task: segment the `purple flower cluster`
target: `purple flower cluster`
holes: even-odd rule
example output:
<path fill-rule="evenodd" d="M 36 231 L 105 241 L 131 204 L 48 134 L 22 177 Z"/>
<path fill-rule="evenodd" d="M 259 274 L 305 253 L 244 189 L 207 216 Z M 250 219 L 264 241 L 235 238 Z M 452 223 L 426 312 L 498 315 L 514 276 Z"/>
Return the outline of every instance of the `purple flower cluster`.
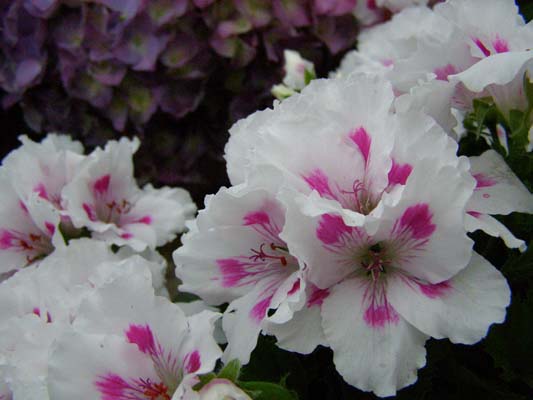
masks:
<path fill-rule="evenodd" d="M 352 46 L 357 32 L 353 11 L 355 0 L 179 0 L 1 0 L 0 5 L 0 43 L 2 50 L 0 61 L 0 80 L 2 107 L 8 108 L 19 103 L 23 110 L 26 123 L 37 131 L 45 129 L 76 129 L 90 131 L 102 118 L 110 120 L 115 131 L 125 131 L 130 122 L 140 132 L 158 109 L 177 121 L 197 108 L 205 95 L 207 80 L 215 69 L 226 68 L 238 69 L 249 65 L 262 52 L 271 62 L 279 62 L 283 48 L 296 41 L 313 42 L 317 48 L 325 44 L 332 54 Z"/>

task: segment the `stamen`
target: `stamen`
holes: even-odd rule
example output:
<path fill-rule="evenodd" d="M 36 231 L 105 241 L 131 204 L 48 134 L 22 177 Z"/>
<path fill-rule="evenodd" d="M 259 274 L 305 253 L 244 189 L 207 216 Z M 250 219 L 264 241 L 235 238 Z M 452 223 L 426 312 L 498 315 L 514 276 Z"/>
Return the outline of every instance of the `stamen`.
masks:
<path fill-rule="evenodd" d="M 268 259 L 272 259 L 279 260 L 283 267 L 289 265 L 285 256 L 279 256 L 267 254 L 264 250 L 265 243 L 261 243 L 259 250 L 251 249 L 251 252 L 255 254 L 249 257 L 251 260 L 256 262 L 260 260 L 261 261 L 265 261 Z M 288 251 L 284 246 L 278 246 L 273 243 L 271 243 L 269 247 L 274 251 L 278 251 L 279 250 L 284 251 Z"/>

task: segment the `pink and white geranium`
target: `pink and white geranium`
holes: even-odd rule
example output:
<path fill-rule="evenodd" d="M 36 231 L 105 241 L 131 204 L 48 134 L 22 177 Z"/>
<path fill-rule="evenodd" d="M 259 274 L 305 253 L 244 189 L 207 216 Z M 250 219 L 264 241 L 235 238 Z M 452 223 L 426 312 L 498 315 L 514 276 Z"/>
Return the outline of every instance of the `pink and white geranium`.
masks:
<path fill-rule="evenodd" d="M 221 352 L 212 335 L 215 321 L 220 315 L 209 310 L 187 318 L 179 307 L 163 297 L 155 296 L 149 269 L 139 270 L 126 265 L 84 300 L 70 330 L 57 340 L 50 357 L 48 390 L 52 399 L 137 399 L 141 400 L 166 399 L 194 399 L 192 387 L 198 383 L 197 375 L 212 372 Z"/>
<path fill-rule="evenodd" d="M 0 179 L 2 190 L 0 197 L 0 272 L 6 272 L 26 266 L 46 256 L 56 247 L 62 245 L 63 239 L 58 229 L 61 221 L 69 223 L 61 214 L 63 210 L 61 191 L 75 173 L 79 164 L 83 158 L 81 154 L 83 150 L 80 143 L 72 141 L 69 137 L 50 134 L 40 143 L 34 142 L 25 136 L 19 138 L 22 143 L 21 147 L 13 151 L 3 160 L 0 169 Z"/>
<path fill-rule="evenodd" d="M 137 251 L 141 251 L 147 248 L 153 249 L 175 238 L 176 234 L 184 230 L 186 220 L 194 214 L 196 207 L 185 189 L 164 187 L 157 190 L 148 184 L 141 190 L 137 185 L 134 178 L 132 157 L 139 145 L 139 140 L 122 138 L 121 141 L 109 141 L 104 149 L 98 148 L 85 159 L 79 173 L 65 188 L 63 192 L 67 213 L 76 227 L 87 227 L 95 238 L 121 246 L 128 245 Z"/>
<path fill-rule="evenodd" d="M 196 294 L 209 304 L 217 305 L 230 302 L 223 317 L 223 326 L 228 343 L 223 357 L 226 361 L 236 358 L 246 364 L 249 360 L 251 351 L 255 348 L 259 333 L 264 330 L 268 322 L 274 320 L 284 322 L 290 319 L 294 308 L 301 302 L 302 292 L 305 288 L 298 262 L 289 252 L 286 244 L 279 236 L 284 224 L 285 206 L 273 195 L 268 182 L 256 185 L 252 182 L 227 189 L 223 187 L 216 195 L 206 198 L 206 209 L 201 211 L 190 232 L 182 237 L 183 245 L 173 253 L 176 266 L 176 273 L 183 283 L 178 289 Z"/>
<path fill-rule="evenodd" d="M 236 128 L 227 148 L 228 167 L 232 171 L 259 171 L 265 168 L 276 169 L 285 177 L 279 180 L 280 198 L 286 206 L 285 224 L 280 235 L 290 253 L 302 264 L 311 283 L 322 290 L 320 313 L 325 342 L 333 349 L 335 365 L 348 383 L 386 397 L 416 380 L 416 370 L 425 364 L 424 344 L 428 337 L 449 338 L 454 342 L 472 344 L 482 339 L 492 323 L 503 321 L 510 296 L 508 285 L 502 275 L 480 256 L 472 252 L 472 241 L 466 236 L 465 221 L 477 208 L 479 213 L 492 213 L 484 192 L 488 187 L 478 169 L 488 172 L 474 159 L 475 169 L 471 173 L 468 158 L 456 156 L 457 146 L 431 118 L 412 110 L 397 114 L 393 112 L 394 93 L 390 84 L 375 76 L 356 75 L 343 79 L 312 82 L 303 92 L 275 105 L 274 109 L 252 115 L 241 127 L 254 126 L 255 130 L 245 133 Z M 505 200 L 495 180 L 491 186 L 490 202 L 500 209 Z M 249 175 L 242 173 L 233 176 L 233 181 L 247 180 Z M 529 201 L 531 195 L 526 191 L 518 202 Z M 511 210 L 521 209 L 515 205 L 504 205 Z"/>

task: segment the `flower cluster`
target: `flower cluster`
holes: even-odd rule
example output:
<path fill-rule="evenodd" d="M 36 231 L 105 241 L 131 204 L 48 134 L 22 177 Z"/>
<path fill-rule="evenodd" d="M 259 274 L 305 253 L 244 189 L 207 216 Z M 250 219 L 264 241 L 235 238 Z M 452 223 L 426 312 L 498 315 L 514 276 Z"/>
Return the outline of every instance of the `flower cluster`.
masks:
<path fill-rule="evenodd" d="M 139 188 L 134 180 L 132 157 L 140 141 L 123 138 L 119 141 L 111 141 L 103 148 L 98 148 L 88 155 L 84 155 L 82 146 L 68 137 L 50 134 L 41 143 L 37 143 L 24 136 L 20 138 L 22 146 L 12 152 L 4 159 L 0 168 L 0 179 L 2 187 L 0 214 L 0 272 L 8 273 L 39 261 L 57 248 L 64 247 L 66 240 L 89 233 L 93 238 L 120 246 L 127 246 L 137 252 L 152 250 L 170 241 L 185 228 L 185 221 L 193 215 L 196 208 L 186 190 L 166 187 L 156 189 L 149 185 Z"/>
<path fill-rule="evenodd" d="M 230 303 L 223 315 L 223 327 L 228 340 L 222 359 L 238 358 L 247 363 L 261 333 L 275 335 L 281 348 L 308 354 L 319 344 L 333 349 L 335 366 L 348 383 L 386 397 L 416 380 L 416 370 L 426 364 L 424 343 L 429 337 L 448 338 L 454 342 L 472 344 L 484 338 L 491 323 L 503 322 L 510 299 L 509 287 L 500 272 L 473 250 L 467 231 L 479 229 L 503 237 L 509 246 L 524 248 L 524 243 L 513 236 L 502 224 L 489 215 L 519 211 L 533 213 L 533 197 L 492 149 L 478 157 L 457 157 L 457 145 L 433 119 L 414 107 L 398 113 L 393 85 L 380 75 L 359 73 L 331 80 L 315 80 L 301 92 L 268 109 L 253 114 L 233 127 L 225 155 L 232 186 L 206 198 L 206 205 L 174 254 L 177 276 L 183 281 L 180 290 L 197 294 L 209 304 Z"/>
<path fill-rule="evenodd" d="M 160 266 L 138 255 L 124 256 L 112 253 L 105 243 L 88 239 L 72 240 L 67 247 L 57 250 L 38 265 L 28 267 L 0 285 L 0 296 L 2 300 L 1 323 L 0 398 L 57 399 L 126 399 L 203 399 L 193 388 L 198 382 L 198 375 L 212 371 L 221 352 L 212 335 L 217 313 L 204 311 L 192 316 L 186 316 L 179 306 L 154 294 L 152 275 Z"/>

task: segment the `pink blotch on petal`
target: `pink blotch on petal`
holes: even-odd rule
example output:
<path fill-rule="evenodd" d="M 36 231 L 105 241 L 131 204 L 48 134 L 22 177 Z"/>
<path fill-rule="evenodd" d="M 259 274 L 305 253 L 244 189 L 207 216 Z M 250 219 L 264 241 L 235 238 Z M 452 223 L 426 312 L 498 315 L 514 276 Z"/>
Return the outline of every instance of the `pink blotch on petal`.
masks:
<path fill-rule="evenodd" d="M 147 224 L 145 225 L 150 225 L 152 223 L 152 219 L 151 216 L 147 215 L 143 217 L 136 221 L 138 223 Z"/>
<path fill-rule="evenodd" d="M 476 45 L 482 52 L 487 57 L 491 55 L 491 51 L 487 48 L 479 38 L 476 38 L 475 37 L 474 42 Z"/>
<path fill-rule="evenodd" d="M 371 143 L 371 138 L 363 127 L 359 127 L 349 135 L 350 139 L 357 145 L 365 161 L 365 164 L 368 163 Z"/>
<path fill-rule="evenodd" d="M 437 79 L 443 81 L 447 81 L 449 75 L 452 75 L 457 73 L 457 69 L 452 64 L 448 64 L 444 66 L 439 68 L 435 68 L 433 72 L 435 73 Z"/>
<path fill-rule="evenodd" d="M 116 374 L 110 373 L 103 376 L 100 376 L 98 380 L 94 383 L 97 389 L 102 395 L 100 400 L 124 400 L 128 399 L 147 400 L 170 400 L 170 397 L 167 386 L 161 382 L 157 383 L 153 382 L 149 379 L 143 379 L 141 378 L 135 379 L 130 383 L 123 378 Z"/>
<path fill-rule="evenodd" d="M 409 164 L 400 164 L 393 160 L 392 161 L 392 165 L 391 169 L 388 174 L 388 181 L 390 186 L 397 184 L 405 185 L 406 182 L 412 170 L 412 166 Z"/>
<path fill-rule="evenodd" d="M 43 183 L 40 183 L 34 187 L 33 191 L 37 193 L 38 193 L 39 197 L 40 197 L 46 200 L 49 200 L 49 197 L 46 189 Z"/>
<path fill-rule="evenodd" d="M 326 196 L 336 200 L 336 196 L 333 194 L 329 185 L 329 180 L 323 171 L 319 169 L 314 169 L 311 173 L 307 175 L 303 175 L 302 177 L 310 188 L 317 191 L 322 197 Z"/>
<path fill-rule="evenodd" d="M 185 369 L 187 373 L 191 373 L 195 372 L 199 370 L 201 366 L 201 362 L 200 355 L 197 349 L 192 352 L 187 354 L 185 358 Z"/>
<path fill-rule="evenodd" d="M 270 219 L 267 213 L 263 211 L 256 211 L 246 214 L 243 219 L 245 226 L 259 224 L 259 225 L 268 224 L 270 223 Z"/>
<path fill-rule="evenodd" d="M 237 285 L 241 280 L 248 276 L 249 276 L 249 272 L 245 269 L 246 264 L 244 264 L 238 260 L 231 258 L 226 259 L 217 259 L 216 262 L 219 268 L 222 275 L 222 287 L 233 287 Z"/>
<path fill-rule="evenodd" d="M 493 46 L 496 52 L 498 53 L 502 53 L 509 52 L 509 48 L 508 43 L 507 41 L 499 37 L 497 37 L 493 42 Z"/>
<path fill-rule="evenodd" d="M 478 173 L 473 175 L 473 177 L 476 181 L 476 185 L 475 190 L 477 190 L 483 188 L 490 187 L 494 186 L 497 182 L 497 181 L 481 173 Z"/>
<path fill-rule="evenodd" d="M 39 316 L 37 317 L 41 317 L 41 312 L 39 307 L 34 307 L 32 311 L 33 314 Z M 52 318 L 50 313 L 48 311 L 46 314 L 47 319 L 46 320 L 47 323 L 51 323 L 52 322 Z"/>
<path fill-rule="evenodd" d="M 267 310 L 269 307 L 272 299 L 272 295 L 268 297 L 263 299 L 254 305 L 254 306 L 250 312 L 250 317 L 257 323 L 259 323 L 265 318 Z"/>
<path fill-rule="evenodd" d="M 300 281 L 300 279 L 299 279 L 295 281 L 292 287 L 287 293 L 289 295 L 291 295 L 295 293 L 299 290 L 301 286 Z"/>
<path fill-rule="evenodd" d="M 133 234 L 128 232 L 125 232 L 120 235 L 121 238 L 127 240 L 132 238 L 133 236 Z"/>
<path fill-rule="evenodd" d="M 94 221 L 93 222 L 97 220 L 96 214 L 93 206 L 87 203 L 83 203 L 82 206 L 82 207 L 90 221 Z"/>
<path fill-rule="evenodd" d="M 29 212 L 25 204 L 21 201 L 19 201 L 19 205 L 22 210 L 24 213 L 28 214 Z"/>
<path fill-rule="evenodd" d="M 391 59 L 383 59 L 382 61 L 381 59 L 381 64 L 386 67 L 390 66 L 394 64 L 394 61 Z"/>
<path fill-rule="evenodd" d="M 15 239 L 16 239 L 14 235 L 10 232 L 6 230 L 2 230 L 1 232 L 0 230 L 0 248 L 1 250 L 5 250 L 10 248 L 14 246 L 13 241 Z"/>
<path fill-rule="evenodd" d="M 467 215 L 468 214 L 476 218 L 479 218 L 482 214 L 478 212 L 474 211 L 467 211 Z"/>
<path fill-rule="evenodd" d="M 350 227 L 346 226 L 344 222 L 340 216 L 331 214 L 323 214 L 320 220 L 319 225 L 316 231 L 317 238 L 323 243 L 329 245 L 338 242 L 340 237 L 344 234 L 352 233 Z"/>
<path fill-rule="evenodd" d="M 400 220 L 400 228 L 403 230 L 409 230 L 414 239 L 425 239 L 429 238 L 436 228 L 436 225 L 432 224 L 432 215 L 427 204 L 422 203 L 410 207 L 405 210 Z"/>
<path fill-rule="evenodd" d="M 433 299 L 442 297 L 452 289 L 451 283 L 448 281 L 444 281 L 437 284 L 425 284 L 417 283 L 420 288 L 421 292 L 427 297 Z"/>
<path fill-rule="evenodd" d="M 373 304 L 367 308 L 364 314 L 363 318 L 366 324 L 373 328 L 381 328 L 388 324 L 397 324 L 399 321 L 399 315 L 390 304 L 386 303 L 382 305 L 377 305 Z"/>
<path fill-rule="evenodd" d="M 97 179 L 93 184 L 93 187 L 95 194 L 103 195 L 102 194 L 108 191 L 111 177 L 110 174 L 106 174 Z"/>
<path fill-rule="evenodd" d="M 149 325 L 130 324 L 128 328 L 125 332 L 125 334 L 129 342 L 136 344 L 140 351 L 146 354 L 156 354 L 155 341 L 154 336 Z"/>
<path fill-rule="evenodd" d="M 45 225 L 46 229 L 50 235 L 51 236 L 53 236 L 55 232 L 55 225 L 50 222 L 45 222 Z"/>
<path fill-rule="evenodd" d="M 328 289 L 321 289 L 311 284 L 311 292 L 309 296 L 306 304 L 308 308 L 312 307 L 313 306 L 321 306 L 323 302 L 329 295 L 330 294 Z"/>

